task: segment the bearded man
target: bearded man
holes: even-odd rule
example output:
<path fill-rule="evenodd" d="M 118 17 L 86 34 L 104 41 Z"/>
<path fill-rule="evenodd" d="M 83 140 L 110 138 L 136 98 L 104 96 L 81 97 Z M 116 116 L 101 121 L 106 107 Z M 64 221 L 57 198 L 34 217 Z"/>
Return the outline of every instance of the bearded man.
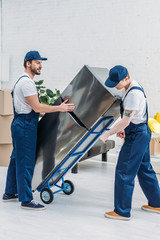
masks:
<path fill-rule="evenodd" d="M 31 51 L 26 54 L 24 61 L 24 66 L 25 70 L 23 74 L 19 77 L 15 84 L 12 92 L 12 96 L 14 112 L 14 118 L 11 127 L 11 133 L 12 137 L 13 149 L 10 162 L 8 169 L 5 192 L 2 198 L 4 202 L 19 200 L 23 209 L 38 210 L 42 210 L 46 208 L 42 205 L 33 201 L 32 189 L 31 185 L 35 163 L 36 148 L 37 136 L 37 128 L 38 124 L 39 114 L 41 114 L 60 111 L 60 112 L 73 111 L 75 107 L 73 104 L 67 104 L 67 100 L 61 104 L 57 106 L 50 106 L 40 103 L 38 98 L 37 91 L 35 84 L 33 79 L 35 75 L 40 75 L 42 67 L 42 61 L 47 59 L 40 56 L 39 52 L 35 51 Z"/>

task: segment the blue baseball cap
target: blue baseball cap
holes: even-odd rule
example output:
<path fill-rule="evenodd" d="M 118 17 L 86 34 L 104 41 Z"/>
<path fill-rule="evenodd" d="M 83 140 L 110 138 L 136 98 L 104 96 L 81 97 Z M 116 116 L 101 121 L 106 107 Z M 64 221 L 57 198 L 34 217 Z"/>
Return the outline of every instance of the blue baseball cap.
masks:
<path fill-rule="evenodd" d="M 25 55 L 24 62 L 32 60 L 47 60 L 47 58 L 45 58 L 41 57 L 38 51 L 31 51 L 29 52 Z"/>
<path fill-rule="evenodd" d="M 119 82 L 125 78 L 128 74 L 128 70 L 124 67 L 120 65 L 116 65 L 116 66 L 111 69 L 110 68 L 109 75 L 109 76 L 105 82 L 105 85 L 108 87 L 112 88 L 119 84 Z"/>

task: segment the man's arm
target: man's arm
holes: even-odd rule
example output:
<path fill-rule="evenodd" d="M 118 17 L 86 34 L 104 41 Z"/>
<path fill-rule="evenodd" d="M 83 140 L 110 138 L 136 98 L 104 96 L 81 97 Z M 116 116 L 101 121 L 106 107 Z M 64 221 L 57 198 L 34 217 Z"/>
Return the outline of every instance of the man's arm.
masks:
<path fill-rule="evenodd" d="M 130 123 L 136 111 L 134 110 L 124 110 L 123 117 L 115 126 L 101 135 L 100 139 L 104 142 L 106 142 L 109 136 L 115 134 L 124 130 Z"/>
<path fill-rule="evenodd" d="M 40 103 L 37 95 L 35 95 L 26 97 L 25 98 L 27 102 L 35 112 L 42 113 L 47 113 L 60 111 L 61 112 L 67 112 L 67 111 L 69 112 L 74 110 L 75 109 L 75 105 L 73 104 L 67 104 L 68 100 L 66 100 L 61 104 L 57 106 L 51 106 L 44 104 L 42 104 Z"/>

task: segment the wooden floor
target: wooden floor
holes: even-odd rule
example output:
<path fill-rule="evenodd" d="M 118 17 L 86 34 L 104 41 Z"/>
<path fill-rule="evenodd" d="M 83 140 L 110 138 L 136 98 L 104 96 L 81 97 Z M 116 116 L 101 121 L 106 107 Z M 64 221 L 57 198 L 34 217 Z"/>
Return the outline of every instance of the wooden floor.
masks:
<path fill-rule="evenodd" d="M 149 213 L 141 210 L 141 205 L 147 203 L 147 202 L 139 186 L 137 179 L 133 196 L 132 219 L 127 222 L 118 220 L 106 219 L 103 212 L 113 210 L 113 199 L 114 175 L 116 155 L 110 154 L 108 163 L 103 163 L 97 158 L 84 161 L 79 164 L 79 174 L 74 174 L 68 173 L 64 179 L 69 179 L 75 184 L 75 190 L 73 194 L 68 196 L 61 193 L 56 194 L 53 203 L 46 206 L 46 210 L 37 212 L 20 209 L 20 202 L 12 202 L 8 203 L 0 202 L 0 240 L 51 240 L 49 239 L 58 240 L 125 240 L 160 240 L 160 214 Z M 4 191 L 6 173 L 6 168 L 2 167 L 0 169 L 0 195 L 1 197 Z M 34 193 L 34 199 L 40 203 L 39 193 Z"/>

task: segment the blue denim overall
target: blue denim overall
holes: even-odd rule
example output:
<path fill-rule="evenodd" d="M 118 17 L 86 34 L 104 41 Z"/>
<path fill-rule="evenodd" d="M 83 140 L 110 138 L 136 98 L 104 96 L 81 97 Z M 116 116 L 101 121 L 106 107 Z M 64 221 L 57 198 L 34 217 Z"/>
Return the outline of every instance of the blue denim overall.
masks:
<path fill-rule="evenodd" d="M 146 103 L 146 108 L 147 120 L 145 123 L 137 124 L 130 123 L 129 125 L 125 130 L 125 141 L 122 147 L 119 155 L 118 162 L 116 167 L 115 182 L 115 188 L 114 197 L 115 201 L 114 203 L 115 207 L 114 211 L 121 216 L 130 217 L 133 190 L 134 188 L 134 181 L 137 174 L 139 183 L 148 201 L 148 205 L 154 207 L 160 207 L 160 190 L 156 175 L 150 163 L 150 155 L 149 144 L 151 137 L 151 132 L 148 126 L 148 108 Z M 140 90 L 144 93 L 144 97 L 146 97 L 144 92 L 142 88 L 138 87 L 132 87 L 128 92 L 125 97 L 126 97 L 129 92 L 134 89 Z M 124 97 L 121 107 L 121 117 L 123 114 L 123 107 Z"/>
<path fill-rule="evenodd" d="M 18 79 L 13 89 L 12 94 L 13 105 L 14 113 L 14 118 L 11 127 L 11 133 L 12 137 L 13 149 L 10 162 L 8 169 L 6 185 L 5 194 L 14 194 L 18 193 L 18 197 L 19 201 L 29 201 L 33 199 L 32 192 L 31 184 L 35 163 L 36 146 L 37 138 L 37 127 L 38 123 L 39 113 L 35 113 L 33 110 L 27 114 L 18 114 L 15 110 L 13 97 L 14 95 L 14 90 L 16 85 L 22 77 L 29 77 L 26 75 L 24 75 Z"/>

